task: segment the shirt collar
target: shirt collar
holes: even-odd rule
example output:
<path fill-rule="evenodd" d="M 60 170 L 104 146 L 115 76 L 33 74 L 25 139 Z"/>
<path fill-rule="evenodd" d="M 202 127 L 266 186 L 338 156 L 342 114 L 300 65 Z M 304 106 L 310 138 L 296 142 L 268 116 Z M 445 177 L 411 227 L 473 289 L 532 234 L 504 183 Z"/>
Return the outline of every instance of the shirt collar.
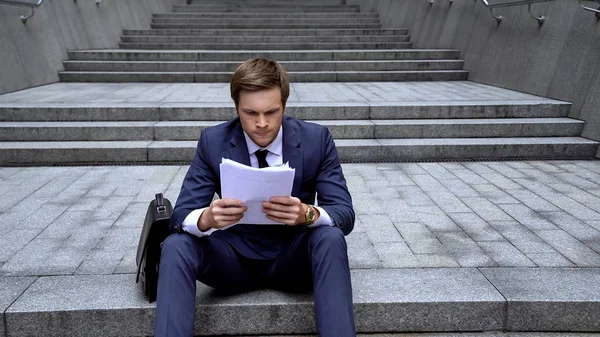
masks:
<path fill-rule="evenodd" d="M 246 142 L 248 150 L 249 155 L 254 154 L 257 150 L 265 149 L 274 154 L 280 156 L 282 155 L 282 145 L 283 129 L 281 125 L 279 131 L 274 140 L 267 146 L 263 148 L 258 145 L 252 141 L 245 131 L 243 132 Z"/>

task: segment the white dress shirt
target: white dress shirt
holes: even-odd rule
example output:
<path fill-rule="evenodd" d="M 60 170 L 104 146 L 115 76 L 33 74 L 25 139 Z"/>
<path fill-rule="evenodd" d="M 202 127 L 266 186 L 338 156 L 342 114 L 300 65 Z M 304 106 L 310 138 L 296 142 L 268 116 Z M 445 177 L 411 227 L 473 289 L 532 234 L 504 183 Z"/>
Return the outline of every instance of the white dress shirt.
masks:
<path fill-rule="evenodd" d="M 252 167 L 258 168 L 258 160 L 255 154 L 256 151 L 265 149 L 269 151 L 266 157 L 266 160 L 270 167 L 279 166 L 283 164 L 283 129 L 281 126 L 278 134 L 274 140 L 267 147 L 262 148 L 252 141 L 248 135 L 244 132 L 244 135 L 246 142 L 250 159 L 250 163 Z M 184 230 L 189 233 L 199 237 L 209 235 L 217 229 L 212 228 L 206 231 L 200 231 L 197 226 L 198 220 L 206 208 L 193 210 L 185 219 L 182 225 Z M 320 214 L 316 222 L 308 227 L 323 226 L 323 225 L 332 226 L 333 222 L 327 212 L 323 209 L 315 205 Z"/>

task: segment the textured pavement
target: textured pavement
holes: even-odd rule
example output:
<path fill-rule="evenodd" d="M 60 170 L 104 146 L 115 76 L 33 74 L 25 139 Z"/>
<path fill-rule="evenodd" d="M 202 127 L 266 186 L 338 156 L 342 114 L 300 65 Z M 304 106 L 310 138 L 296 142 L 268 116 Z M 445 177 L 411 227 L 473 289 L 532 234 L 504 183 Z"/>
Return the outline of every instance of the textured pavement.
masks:
<path fill-rule="evenodd" d="M 357 218 L 355 230 L 347 237 L 351 269 L 458 267 L 600 267 L 600 161 L 508 161 L 504 162 L 464 162 L 365 164 L 344 164 L 343 167 L 354 202 Z M 0 192 L 4 196 L 0 208 L 0 276 L 21 276 L 134 273 L 136 248 L 147 205 L 155 193 L 161 192 L 175 203 L 187 166 L 94 166 L 88 167 L 56 167 L 0 168 Z"/>

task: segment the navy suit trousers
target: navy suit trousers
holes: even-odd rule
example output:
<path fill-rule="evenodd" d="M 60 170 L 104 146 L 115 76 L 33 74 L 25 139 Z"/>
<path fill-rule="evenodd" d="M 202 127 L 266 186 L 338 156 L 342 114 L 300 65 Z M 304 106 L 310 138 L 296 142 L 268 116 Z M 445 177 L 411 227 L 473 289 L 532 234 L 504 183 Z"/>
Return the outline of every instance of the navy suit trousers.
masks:
<path fill-rule="evenodd" d="M 166 239 L 163 245 L 161 258 L 155 326 L 155 337 L 189 337 L 193 336 L 196 286 L 196 280 L 217 289 L 240 291 L 266 287 L 290 291 L 302 291 L 314 289 L 314 307 L 319 337 L 356 337 L 354 321 L 351 282 L 345 237 L 339 227 L 319 226 L 300 232 L 283 245 L 280 252 L 274 259 L 264 260 L 251 259 L 240 254 L 223 238 L 215 235 L 199 238 L 185 233 L 173 234 Z"/>

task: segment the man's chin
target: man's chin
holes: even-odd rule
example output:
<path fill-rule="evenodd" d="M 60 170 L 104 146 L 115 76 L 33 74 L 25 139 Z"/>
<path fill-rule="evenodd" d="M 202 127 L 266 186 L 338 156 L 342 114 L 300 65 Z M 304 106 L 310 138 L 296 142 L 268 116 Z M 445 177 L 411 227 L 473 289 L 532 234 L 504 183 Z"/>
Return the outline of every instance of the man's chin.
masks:
<path fill-rule="evenodd" d="M 261 147 L 265 147 L 269 145 L 275 139 L 267 135 L 263 136 L 255 135 L 253 140 L 255 143 Z"/>

